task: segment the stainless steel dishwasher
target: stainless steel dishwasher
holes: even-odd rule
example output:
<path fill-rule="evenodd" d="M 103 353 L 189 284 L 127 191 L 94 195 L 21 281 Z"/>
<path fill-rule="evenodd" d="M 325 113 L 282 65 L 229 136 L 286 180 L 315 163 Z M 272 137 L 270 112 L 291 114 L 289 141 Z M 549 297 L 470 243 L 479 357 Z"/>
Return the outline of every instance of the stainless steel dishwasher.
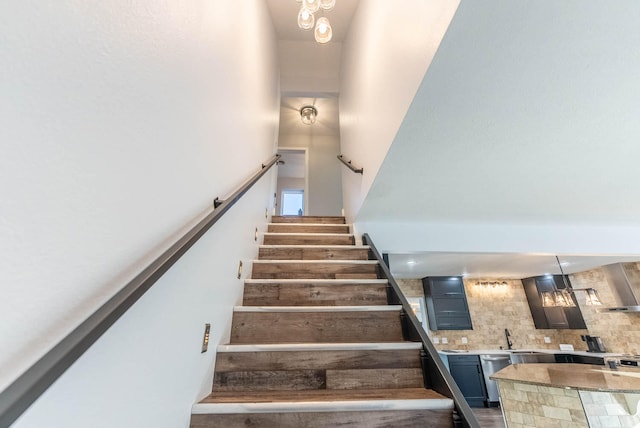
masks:
<path fill-rule="evenodd" d="M 490 376 L 494 373 L 509 365 L 510 363 L 510 356 L 506 354 L 481 354 L 480 359 L 487 392 L 487 404 L 489 407 L 498 405 L 499 401 L 499 395 L 496 381 L 490 379 Z"/>

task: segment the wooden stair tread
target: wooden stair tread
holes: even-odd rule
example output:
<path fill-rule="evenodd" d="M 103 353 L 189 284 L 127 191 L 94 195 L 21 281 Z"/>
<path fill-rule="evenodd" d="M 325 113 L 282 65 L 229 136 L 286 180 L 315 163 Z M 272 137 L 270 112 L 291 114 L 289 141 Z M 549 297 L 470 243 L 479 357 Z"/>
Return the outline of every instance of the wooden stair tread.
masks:
<path fill-rule="evenodd" d="M 233 306 L 234 313 L 245 312 L 254 313 L 289 313 L 312 312 L 316 313 L 333 312 L 400 312 L 403 306 L 399 305 L 377 305 L 363 306 L 359 305 L 355 306 L 344 306 L 326 306 L 326 307 L 310 306 Z"/>
<path fill-rule="evenodd" d="M 299 245 L 291 244 L 264 244 L 259 246 L 259 248 L 276 249 L 285 249 L 289 248 L 296 249 L 330 249 L 351 250 L 355 251 L 360 250 L 369 250 L 371 246 L 365 245 L 356 245 L 347 247 L 340 245 L 333 245 L 329 244 L 325 245 L 321 244 L 303 244 Z"/>
<path fill-rule="evenodd" d="M 335 233 L 346 234 L 350 233 L 351 225 L 343 224 L 332 224 L 310 223 L 269 223 L 266 230 L 270 233 Z"/>
<path fill-rule="evenodd" d="M 268 232 L 263 234 L 263 243 L 266 245 L 308 245 L 312 244 L 335 245 L 351 246 L 355 245 L 355 239 L 353 234 L 307 233 L 272 233 Z"/>
<path fill-rule="evenodd" d="M 273 264 L 309 266 L 317 265 L 321 265 L 325 264 L 330 266 L 343 265 L 366 265 L 377 266 L 378 262 L 374 260 L 304 260 L 291 260 L 287 259 L 283 260 L 278 260 L 260 259 L 258 260 L 253 260 L 253 265 Z"/>
<path fill-rule="evenodd" d="M 342 401 L 375 400 L 449 400 L 448 398 L 432 390 L 423 388 L 399 388 L 395 389 L 328 390 L 271 391 L 239 392 L 214 392 L 199 403 L 259 403 L 282 402 Z"/>
<path fill-rule="evenodd" d="M 355 305 L 387 305 L 387 283 L 363 283 L 363 281 L 350 283 L 344 281 L 331 283 L 307 283 L 303 280 L 289 283 L 277 282 L 267 283 L 263 282 L 253 283 L 244 283 L 243 306 L 309 306 L 313 305 L 322 306 Z"/>
<path fill-rule="evenodd" d="M 323 343 L 319 342 L 311 343 L 296 343 L 274 344 L 248 344 L 240 345 L 226 344 L 217 346 L 217 353 L 236 352 L 272 352 L 281 351 L 285 352 L 298 351 L 324 351 L 361 350 L 401 350 L 422 349 L 422 342 L 397 341 L 395 342 L 369 342 L 363 343 L 359 342 L 351 343 Z"/>
<path fill-rule="evenodd" d="M 355 284 L 365 284 L 369 285 L 374 284 L 387 284 L 389 280 L 383 279 L 344 279 L 322 278 L 320 279 L 316 278 L 294 279 L 261 279 L 247 278 L 244 283 L 252 285 L 257 284 L 321 284 L 332 285 Z"/>
<path fill-rule="evenodd" d="M 272 216 L 271 222 L 276 223 L 303 223 L 308 222 L 312 223 L 335 224 L 345 224 L 346 222 L 345 217 L 341 216 Z"/>
<path fill-rule="evenodd" d="M 262 260 L 368 260 L 369 256 L 369 248 L 358 246 L 336 245 L 263 245 L 259 247 L 259 259 Z"/>

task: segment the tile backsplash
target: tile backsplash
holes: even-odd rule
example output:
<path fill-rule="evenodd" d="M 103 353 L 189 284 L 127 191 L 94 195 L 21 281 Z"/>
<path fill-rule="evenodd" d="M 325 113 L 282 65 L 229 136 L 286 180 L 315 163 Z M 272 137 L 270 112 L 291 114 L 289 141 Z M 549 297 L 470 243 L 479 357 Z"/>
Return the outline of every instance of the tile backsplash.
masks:
<path fill-rule="evenodd" d="M 598 306 L 585 306 L 585 293 L 575 293 L 590 335 L 600 336 L 608 352 L 640 354 L 640 313 L 597 312 Z M 584 272 L 570 275 L 573 288 L 593 288 L 597 290 L 604 307 L 618 306 L 612 288 L 608 283 L 603 269 L 594 269 Z M 640 284 L 640 262 L 623 264 L 628 277 L 631 283 Z"/>
<path fill-rule="evenodd" d="M 587 334 L 601 337 L 608 352 L 640 354 L 640 313 L 598 313 L 595 307 L 585 305 L 585 293 L 575 293 L 588 330 L 536 329 L 530 311 L 521 281 L 517 279 L 476 278 L 463 281 L 474 330 L 445 330 L 428 332 L 432 338 L 447 338 L 448 344 L 436 344 L 437 349 L 497 349 L 501 347 L 507 348 L 504 329 L 509 328 L 514 348 L 529 348 L 558 349 L 561 343 L 572 344 L 575 350 L 586 350 L 586 345 L 579 336 Z M 584 272 L 569 275 L 573 288 L 593 288 L 597 290 L 603 303 L 604 307 L 616 305 L 614 296 L 602 269 L 595 269 Z M 398 279 L 397 282 L 407 297 L 424 297 L 421 279 Z M 625 263 L 625 269 L 631 280 L 637 279 L 640 286 L 640 262 L 635 263 Z M 484 282 L 506 281 L 506 285 L 484 287 L 475 285 L 477 281 Z M 465 345 L 461 342 L 463 337 L 469 342 Z M 545 337 L 550 338 L 550 343 L 545 343 Z"/>

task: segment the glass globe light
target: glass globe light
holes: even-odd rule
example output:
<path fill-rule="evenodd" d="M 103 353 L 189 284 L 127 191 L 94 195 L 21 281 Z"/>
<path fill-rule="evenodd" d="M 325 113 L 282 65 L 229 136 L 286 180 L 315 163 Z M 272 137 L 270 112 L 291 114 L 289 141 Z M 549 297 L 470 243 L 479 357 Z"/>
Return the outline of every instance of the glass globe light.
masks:
<path fill-rule="evenodd" d="M 302 3 L 302 7 L 306 9 L 311 13 L 314 13 L 319 10 L 320 6 L 320 0 L 303 0 Z"/>
<path fill-rule="evenodd" d="M 337 0 L 319 0 L 320 2 L 320 8 L 321 8 L 325 10 L 330 10 L 334 8 L 336 1 Z"/>
<path fill-rule="evenodd" d="M 332 37 L 332 29 L 328 19 L 326 17 L 322 17 L 317 20 L 314 32 L 315 40 L 319 43 L 323 44 L 329 42 Z"/>
<path fill-rule="evenodd" d="M 306 30 L 313 28 L 315 23 L 315 19 L 313 14 L 303 7 L 301 7 L 298 16 L 298 24 L 299 28 Z"/>

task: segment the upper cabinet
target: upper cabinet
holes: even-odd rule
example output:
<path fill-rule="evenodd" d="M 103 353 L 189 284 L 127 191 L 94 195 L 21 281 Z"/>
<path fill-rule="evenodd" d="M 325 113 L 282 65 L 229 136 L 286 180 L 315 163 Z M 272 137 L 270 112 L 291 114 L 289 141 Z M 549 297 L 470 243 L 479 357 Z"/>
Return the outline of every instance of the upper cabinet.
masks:
<path fill-rule="evenodd" d="M 472 326 L 462 277 L 455 277 L 448 276 L 444 277 L 426 277 L 422 279 L 425 297 L 430 330 L 471 330 Z"/>
<path fill-rule="evenodd" d="M 565 285 L 561 275 L 549 275 L 522 279 L 523 284 L 536 329 L 586 329 L 585 323 L 574 296 L 572 297 L 577 306 L 573 307 L 543 307 L 540 295 L 540 293 L 554 290 L 555 289 L 564 289 Z"/>

